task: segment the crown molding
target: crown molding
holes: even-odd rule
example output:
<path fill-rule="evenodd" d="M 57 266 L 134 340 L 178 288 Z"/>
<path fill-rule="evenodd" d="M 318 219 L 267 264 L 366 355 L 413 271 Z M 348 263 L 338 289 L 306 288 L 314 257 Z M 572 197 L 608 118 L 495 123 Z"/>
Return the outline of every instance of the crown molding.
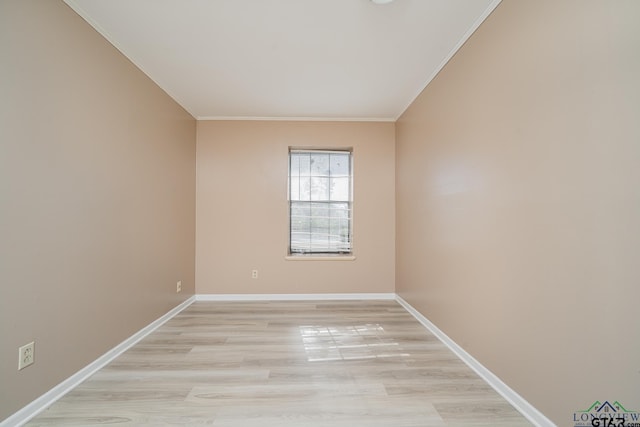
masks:
<path fill-rule="evenodd" d="M 196 116 L 196 120 L 201 121 L 296 121 L 300 122 L 304 121 L 309 122 L 395 122 L 397 119 L 390 117 L 373 117 L 369 118 L 353 117 L 299 117 L 295 116 L 289 117 L 250 116 Z"/>
<path fill-rule="evenodd" d="M 475 32 L 480 26 L 489 16 L 501 2 L 503 0 L 494 0 L 489 5 L 462 37 L 440 64 L 428 78 L 415 95 L 415 96 L 411 98 L 409 103 L 403 108 L 394 121 L 397 121 L 404 113 L 415 101 L 418 97 L 447 64 L 459 50 Z"/>

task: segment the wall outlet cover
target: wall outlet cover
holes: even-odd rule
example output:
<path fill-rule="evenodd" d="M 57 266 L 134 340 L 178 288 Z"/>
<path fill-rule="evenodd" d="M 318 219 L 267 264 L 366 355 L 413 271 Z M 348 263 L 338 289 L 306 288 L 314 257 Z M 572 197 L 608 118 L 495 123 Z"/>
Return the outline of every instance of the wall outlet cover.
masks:
<path fill-rule="evenodd" d="M 19 348 L 19 353 L 18 370 L 21 370 L 34 363 L 35 356 L 34 352 L 35 350 L 35 342 L 33 341 Z"/>

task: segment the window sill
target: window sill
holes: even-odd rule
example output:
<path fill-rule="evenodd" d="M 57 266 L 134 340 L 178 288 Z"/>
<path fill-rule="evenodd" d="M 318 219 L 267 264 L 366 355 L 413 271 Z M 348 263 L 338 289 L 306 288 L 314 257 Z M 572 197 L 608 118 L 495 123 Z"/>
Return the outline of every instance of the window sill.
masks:
<path fill-rule="evenodd" d="M 287 255 L 284 260 L 293 261 L 353 261 L 357 258 L 353 255 Z"/>

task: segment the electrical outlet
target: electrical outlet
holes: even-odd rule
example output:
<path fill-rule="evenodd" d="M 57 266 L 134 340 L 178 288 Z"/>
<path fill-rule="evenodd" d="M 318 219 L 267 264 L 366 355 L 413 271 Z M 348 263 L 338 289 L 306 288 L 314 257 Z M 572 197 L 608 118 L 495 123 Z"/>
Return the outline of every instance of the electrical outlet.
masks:
<path fill-rule="evenodd" d="M 254 269 L 253 271 L 252 269 L 252 279 L 257 279 L 258 277 L 258 270 Z"/>
<path fill-rule="evenodd" d="M 180 281 L 178 281 L 176 287 L 176 293 L 180 293 L 182 289 L 182 282 Z"/>
<path fill-rule="evenodd" d="M 34 363 L 34 351 L 35 343 L 33 341 L 19 348 L 19 353 L 18 370 L 21 370 L 30 365 Z"/>

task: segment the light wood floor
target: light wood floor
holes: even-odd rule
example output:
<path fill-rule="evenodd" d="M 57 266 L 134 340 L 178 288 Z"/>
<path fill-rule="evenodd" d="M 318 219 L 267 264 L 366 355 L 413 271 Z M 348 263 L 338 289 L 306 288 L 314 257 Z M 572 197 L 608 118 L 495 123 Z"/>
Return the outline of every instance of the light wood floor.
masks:
<path fill-rule="evenodd" d="M 161 425 L 270 427 L 274 426 L 397 427 L 430 426 L 530 426 L 523 417 L 400 306 L 394 301 L 331 301 L 297 302 L 196 302 L 69 393 L 26 425 L 32 426 Z"/>

